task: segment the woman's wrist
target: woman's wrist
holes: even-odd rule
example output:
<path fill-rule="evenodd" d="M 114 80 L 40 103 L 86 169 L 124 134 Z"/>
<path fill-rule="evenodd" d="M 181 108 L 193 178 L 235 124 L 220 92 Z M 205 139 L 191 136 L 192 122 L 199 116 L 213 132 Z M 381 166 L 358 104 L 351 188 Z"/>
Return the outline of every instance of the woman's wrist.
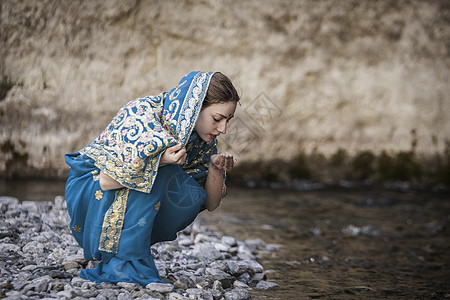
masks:
<path fill-rule="evenodd" d="M 210 171 L 211 169 L 217 171 L 221 171 L 218 167 L 211 163 L 210 162 L 209 167 Z"/>

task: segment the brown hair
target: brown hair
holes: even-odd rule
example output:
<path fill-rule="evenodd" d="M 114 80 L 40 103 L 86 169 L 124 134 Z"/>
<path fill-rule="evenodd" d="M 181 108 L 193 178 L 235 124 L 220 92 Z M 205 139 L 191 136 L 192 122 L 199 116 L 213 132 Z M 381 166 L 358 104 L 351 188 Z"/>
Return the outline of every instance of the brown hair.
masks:
<path fill-rule="evenodd" d="M 207 107 L 213 104 L 232 101 L 237 103 L 241 99 L 237 92 L 230 79 L 226 76 L 220 72 L 216 72 L 211 78 L 207 93 L 203 103 L 202 109 Z"/>

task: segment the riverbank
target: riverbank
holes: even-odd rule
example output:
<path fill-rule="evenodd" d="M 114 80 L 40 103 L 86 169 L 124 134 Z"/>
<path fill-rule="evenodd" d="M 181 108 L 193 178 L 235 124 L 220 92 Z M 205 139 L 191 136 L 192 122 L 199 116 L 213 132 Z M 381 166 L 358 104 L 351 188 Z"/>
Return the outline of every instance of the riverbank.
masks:
<path fill-rule="evenodd" d="M 163 280 L 172 284 L 151 284 L 144 287 L 136 284 L 126 283 L 97 285 L 78 276 L 81 269 L 94 267 L 95 263 L 86 261 L 83 257 L 82 251 L 69 231 L 69 220 L 63 196 L 57 196 L 54 202 L 19 201 L 11 197 L 0 197 L 0 271 L 1 275 L 0 286 L 0 296 L 9 299 L 128 299 L 250 299 L 253 290 L 269 290 L 279 288 L 276 283 L 265 281 L 266 276 L 263 268 L 256 260 L 256 256 L 277 251 L 277 246 L 269 245 L 258 239 L 251 239 L 240 241 L 231 236 L 224 236 L 212 230 L 199 220 L 180 233 L 176 241 L 156 244 L 152 249 L 156 265 Z"/>

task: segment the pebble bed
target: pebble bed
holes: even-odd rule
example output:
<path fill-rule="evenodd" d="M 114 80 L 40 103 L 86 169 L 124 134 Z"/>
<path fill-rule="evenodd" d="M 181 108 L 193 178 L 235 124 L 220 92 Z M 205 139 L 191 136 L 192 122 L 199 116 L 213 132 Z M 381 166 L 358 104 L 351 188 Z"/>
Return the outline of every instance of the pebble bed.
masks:
<path fill-rule="evenodd" d="M 256 256 L 267 252 L 278 251 L 278 246 L 267 244 L 259 239 L 240 241 L 230 236 L 222 236 L 208 227 L 196 221 L 178 235 L 177 241 L 158 243 L 152 247 L 152 253 L 162 279 L 169 284 L 152 283 L 144 287 L 138 284 L 121 282 L 117 284 L 104 283 L 98 284 L 79 277 L 80 270 L 95 267 L 95 262 L 85 260 L 81 249 L 69 231 L 69 219 L 64 198 L 58 195 L 53 202 L 41 202 L 25 201 L 20 203 L 18 199 L 10 197 L 0 197 L 0 298 L 13 299 L 166 299 L 174 300 L 193 299 L 233 300 L 242 299 L 251 299 L 251 289 L 270 290 L 280 287 L 275 283 L 266 281 L 265 270 L 256 260 Z"/>

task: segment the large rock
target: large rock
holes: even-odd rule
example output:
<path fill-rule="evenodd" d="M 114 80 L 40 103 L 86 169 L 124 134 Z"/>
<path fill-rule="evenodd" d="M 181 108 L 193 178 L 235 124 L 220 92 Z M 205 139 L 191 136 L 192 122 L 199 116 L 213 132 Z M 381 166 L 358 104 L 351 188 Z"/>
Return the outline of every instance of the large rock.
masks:
<path fill-rule="evenodd" d="M 171 284 L 154 282 L 149 284 L 145 288 L 155 292 L 161 293 L 163 294 L 172 292 L 174 290 L 174 286 Z"/>
<path fill-rule="evenodd" d="M 202 261 L 209 263 L 222 258 L 222 254 L 217 250 L 213 244 L 209 243 L 200 243 L 202 244 L 197 244 L 195 245 L 195 249 L 197 252 L 197 257 Z"/>
<path fill-rule="evenodd" d="M 223 147 L 233 151 L 243 161 L 253 158 L 291 158 L 301 150 L 332 154 L 340 147 L 355 151 L 363 149 L 383 150 L 409 150 L 414 143 L 418 151 L 430 154 L 443 150 L 450 131 L 450 88 L 448 7 L 445 1 L 382 1 L 363 0 L 246 1 L 244 5 L 231 5 L 227 2 L 215 1 L 207 4 L 195 1 L 76 1 L 26 1 L 2 0 L 1 5 L 0 46 L 2 90 L 0 94 L 0 173 L 22 175 L 34 173 L 65 176 L 67 172 L 63 154 L 79 150 L 96 137 L 124 103 L 142 95 L 159 93 L 173 88 L 182 76 L 192 70 L 220 70 L 231 77 L 243 96 L 242 103 L 229 127 L 228 134 L 221 139 Z"/>

